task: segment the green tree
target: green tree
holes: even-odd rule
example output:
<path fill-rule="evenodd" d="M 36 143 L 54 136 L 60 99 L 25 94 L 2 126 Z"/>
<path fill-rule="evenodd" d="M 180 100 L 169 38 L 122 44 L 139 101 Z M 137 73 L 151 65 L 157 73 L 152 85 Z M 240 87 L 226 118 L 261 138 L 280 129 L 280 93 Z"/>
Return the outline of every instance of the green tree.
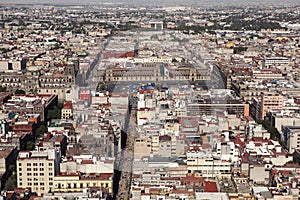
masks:
<path fill-rule="evenodd" d="M 30 93 L 37 94 L 37 89 L 30 89 Z"/>
<path fill-rule="evenodd" d="M 47 115 L 47 120 L 55 119 L 55 115 L 54 110 L 48 110 Z"/>
<path fill-rule="evenodd" d="M 37 129 L 36 132 L 36 137 L 41 137 L 45 134 L 43 133 L 46 133 L 47 129 L 44 125 L 40 125 Z M 27 149 L 27 146 L 26 147 Z"/>
<path fill-rule="evenodd" d="M 60 106 L 62 109 L 63 105 L 59 105 L 57 106 L 55 106 L 53 110 L 48 110 L 47 117 L 48 120 L 55 119 L 60 119 L 61 117 L 61 110 L 58 106 Z"/>
<path fill-rule="evenodd" d="M 61 109 L 63 106 L 64 105 L 59 105 L 60 106 L 62 107 L 60 108 L 58 106 L 57 104 L 57 106 L 54 106 L 54 113 L 55 119 L 60 119 L 61 117 Z"/>
<path fill-rule="evenodd" d="M 15 94 L 26 94 L 26 92 L 24 90 L 18 89 L 15 91 Z"/>
<path fill-rule="evenodd" d="M 14 190 L 14 189 L 17 185 L 17 178 L 16 174 L 12 174 L 7 181 L 5 185 L 5 190 L 12 191 L 10 190 Z"/>
<path fill-rule="evenodd" d="M 273 42 L 274 42 L 274 39 L 270 38 L 268 41 L 268 43 Z"/>
<path fill-rule="evenodd" d="M 6 92 L 7 90 L 7 88 L 5 87 L 0 86 L 0 92 Z"/>
<path fill-rule="evenodd" d="M 296 151 L 292 154 L 293 156 L 293 162 L 299 164 L 300 166 L 300 156 Z"/>
<path fill-rule="evenodd" d="M 208 31 L 206 32 L 212 35 L 216 35 L 216 32 L 212 30 L 210 30 Z"/>
<path fill-rule="evenodd" d="M 63 108 L 64 104 L 64 103 L 59 102 L 57 105 L 57 108 L 61 110 Z"/>
<path fill-rule="evenodd" d="M 243 51 L 247 51 L 247 47 L 234 47 L 234 54 L 236 54 Z"/>
<path fill-rule="evenodd" d="M 29 141 L 28 141 L 26 145 L 26 150 L 33 150 L 35 146 L 34 143 L 35 142 Z"/>
<path fill-rule="evenodd" d="M 99 89 L 100 91 L 104 91 L 105 89 L 105 85 L 104 84 L 100 84 Z"/>
<path fill-rule="evenodd" d="M 276 128 L 272 126 L 271 125 L 269 121 L 267 120 L 261 120 L 263 121 L 258 121 L 258 123 L 262 124 L 265 129 L 271 134 L 271 139 L 274 139 L 279 140 L 280 138 L 280 134 Z"/>

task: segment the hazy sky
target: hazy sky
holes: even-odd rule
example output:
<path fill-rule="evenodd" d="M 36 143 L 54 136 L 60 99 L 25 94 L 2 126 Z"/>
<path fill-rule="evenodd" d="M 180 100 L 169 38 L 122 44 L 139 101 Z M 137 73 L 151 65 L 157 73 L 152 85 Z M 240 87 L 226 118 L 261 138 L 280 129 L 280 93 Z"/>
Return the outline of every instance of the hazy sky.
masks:
<path fill-rule="evenodd" d="M 149 5 L 167 5 L 171 6 L 188 5 L 204 5 L 215 4 L 213 5 L 232 4 L 236 5 L 239 4 L 273 4 L 288 5 L 292 4 L 296 5 L 300 5 L 300 0 L 250 0 L 252 1 L 246 0 L 1 0 L 0 2 L 2 3 L 19 4 L 66 4 L 70 5 L 75 4 L 86 4 L 106 2 L 117 3 L 123 2 L 127 4 L 137 4 L 146 6 Z"/>

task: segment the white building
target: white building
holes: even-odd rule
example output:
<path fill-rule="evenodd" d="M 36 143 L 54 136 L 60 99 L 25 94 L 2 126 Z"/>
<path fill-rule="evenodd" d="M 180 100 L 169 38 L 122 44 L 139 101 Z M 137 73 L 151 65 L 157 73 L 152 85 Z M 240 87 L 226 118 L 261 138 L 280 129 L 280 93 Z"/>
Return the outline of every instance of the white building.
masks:
<path fill-rule="evenodd" d="M 239 152 L 238 148 L 236 148 L 234 143 L 232 142 L 217 142 L 216 147 L 216 153 L 215 157 L 222 159 L 220 160 L 225 160 L 233 162 L 238 162 L 239 156 Z"/>
<path fill-rule="evenodd" d="M 293 153 L 295 150 L 295 149 L 300 147 L 300 126 L 283 126 L 282 129 L 282 134 L 281 139 L 284 143 L 286 147 L 289 152 L 289 153 Z"/>
<path fill-rule="evenodd" d="M 219 174 L 230 174 L 231 172 L 232 166 L 230 161 L 217 160 L 213 158 L 188 158 L 187 160 L 187 164 L 188 170 L 192 171 L 199 171 L 201 172 L 203 177 L 207 178 L 210 177 L 214 177 Z"/>
<path fill-rule="evenodd" d="M 270 58 L 266 58 L 265 60 L 265 64 L 267 67 L 279 65 L 280 66 L 288 65 L 289 63 L 289 59 L 285 57 L 272 57 Z"/>

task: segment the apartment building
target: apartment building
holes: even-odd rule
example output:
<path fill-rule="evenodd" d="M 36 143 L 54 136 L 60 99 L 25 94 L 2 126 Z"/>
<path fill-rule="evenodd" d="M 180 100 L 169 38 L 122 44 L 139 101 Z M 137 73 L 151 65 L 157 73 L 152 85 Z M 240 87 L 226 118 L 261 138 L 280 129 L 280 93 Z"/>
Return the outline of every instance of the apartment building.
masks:
<path fill-rule="evenodd" d="M 57 95 L 53 95 L 49 94 L 51 95 L 15 95 L 10 98 L 4 105 L 4 111 L 17 113 L 38 114 L 40 115 L 40 120 L 43 121 L 45 120 L 48 112 L 48 110 L 52 109 L 57 103 L 58 99 Z"/>
<path fill-rule="evenodd" d="M 228 100 L 220 99 L 219 101 L 216 99 L 203 99 L 202 102 L 194 103 L 189 103 L 187 106 L 187 114 L 188 116 L 207 115 L 211 115 L 219 111 L 223 112 L 225 111 L 229 112 L 233 112 L 241 116 L 249 116 L 249 104 L 247 104 L 239 100 L 232 100 L 234 99 Z"/>
<path fill-rule="evenodd" d="M 180 138 L 175 136 L 162 135 L 160 136 L 151 136 L 151 140 L 146 142 L 149 146 L 150 144 L 151 152 L 154 155 L 156 155 L 164 157 L 174 157 L 182 155 L 184 155 L 185 151 L 185 145 L 184 140 Z M 146 149 L 143 151 L 144 153 L 146 150 Z M 147 149 L 147 151 L 148 153 L 149 149 Z"/>
<path fill-rule="evenodd" d="M 280 111 L 273 111 L 267 112 L 266 117 L 267 120 L 270 121 L 271 125 L 272 126 L 276 128 L 279 132 L 281 130 L 282 126 L 300 126 L 300 114 L 289 110 L 282 110 Z"/>
<path fill-rule="evenodd" d="M 264 69 L 260 70 L 253 70 L 252 72 L 252 76 L 254 79 L 255 80 L 281 80 L 285 79 L 285 78 L 282 73 L 281 70 L 277 69 Z"/>
<path fill-rule="evenodd" d="M 289 64 L 289 59 L 285 57 L 273 57 L 269 58 L 266 58 L 265 61 L 265 66 L 267 67 L 271 67 L 279 65 L 280 66 L 285 66 Z"/>
<path fill-rule="evenodd" d="M 239 156 L 239 152 L 238 148 L 236 148 L 234 143 L 232 142 L 217 142 L 216 147 L 216 156 L 220 158 L 222 160 L 229 160 L 236 163 L 237 161 L 238 163 Z"/>
<path fill-rule="evenodd" d="M 276 92 L 263 92 L 261 95 L 261 101 L 260 105 L 261 113 L 261 119 L 264 119 L 266 115 L 267 111 L 272 110 L 281 110 L 283 105 L 283 96 L 280 94 Z"/>
<path fill-rule="evenodd" d="M 73 106 L 71 101 L 66 101 L 64 104 L 64 105 L 61 111 L 61 118 L 64 119 L 72 119 L 73 115 Z"/>
<path fill-rule="evenodd" d="M 249 167 L 249 179 L 254 182 L 252 183 L 261 184 L 268 184 L 270 180 L 271 171 L 270 168 L 272 167 L 271 164 L 270 164 L 263 162 L 262 163 L 258 162 L 253 162 L 255 163 L 251 163 Z"/>
<path fill-rule="evenodd" d="M 45 151 L 40 150 L 31 152 L 27 151 L 21 151 L 17 160 L 17 187 L 22 188 L 31 188 L 32 192 L 36 192 L 39 196 L 50 191 L 54 191 L 54 178 L 55 174 L 59 171 L 59 166 L 60 152 L 56 149 L 49 149 Z"/>
<path fill-rule="evenodd" d="M 300 146 L 300 126 L 283 126 L 282 129 L 282 134 L 281 139 L 284 143 L 286 147 L 289 152 L 290 153 L 294 153 L 295 149 L 298 149 Z"/>
<path fill-rule="evenodd" d="M 190 171 L 194 172 L 198 171 L 201 172 L 203 177 L 207 178 L 211 177 L 215 177 L 218 174 L 229 174 L 231 173 L 232 165 L 230 161 L 225 161 L 219 160 L 212 158 L 188 158 L 187 161 L 187 166 Z"/>
<path fill-rule="evenodd" d="M 165 136 L 159 136 L 159 146 L 157 154 L 160 156 L 165 157 L 171 157 L 172 150 L 171 143 L 171 138 L 172 140 L 171 136 L 163 135 Z"/>
<path fill-rule="evenodd" d="M 149 156 L 151 151 L 151 138 L 149 137 L 139 137 L 135 139 L 134 146 L 134 158 L 136 159 L 140 159 L 144 156 Z"/>

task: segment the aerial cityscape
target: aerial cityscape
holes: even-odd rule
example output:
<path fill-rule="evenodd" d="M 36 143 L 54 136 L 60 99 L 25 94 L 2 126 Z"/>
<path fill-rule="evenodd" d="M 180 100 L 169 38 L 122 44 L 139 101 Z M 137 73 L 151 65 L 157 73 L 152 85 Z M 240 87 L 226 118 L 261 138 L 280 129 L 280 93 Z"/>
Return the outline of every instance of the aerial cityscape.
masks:
<path fill-rule="evenodd" d="M 33 1 L 5 0 L 0 2 L 0 181 L 1 190 L 0 200 L 147 200 L 300 200 L 300 2 L 271 0 L 247 2 L 231 0 L 221 1 L 147 1 L 142 0 L 128 1 L 61 1 L 53 0 Z"/>

